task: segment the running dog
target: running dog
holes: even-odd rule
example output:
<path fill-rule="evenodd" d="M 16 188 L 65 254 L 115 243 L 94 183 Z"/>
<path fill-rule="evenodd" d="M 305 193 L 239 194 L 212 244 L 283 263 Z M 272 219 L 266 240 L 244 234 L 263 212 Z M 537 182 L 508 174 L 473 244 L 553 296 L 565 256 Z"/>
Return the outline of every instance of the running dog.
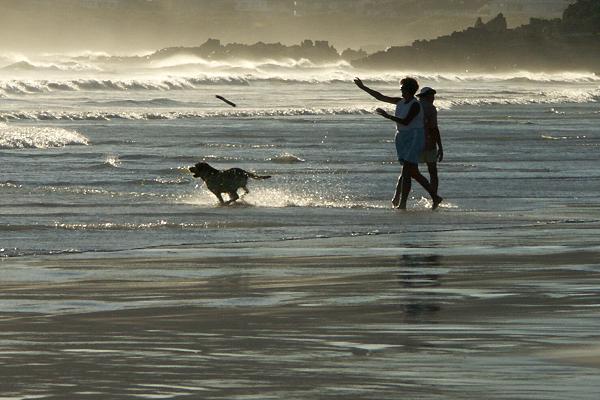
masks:
<path fill-rule="evenodd" d="M 244 195 L 250 192 L 247 187 L 248 178 L 259 179 L 268 179 L 272 176 L 261 176 L 244 170 L 239 168 L 233 168 L 222 171 L 214 168 L 207 163 L 200 162 L 189 168 L 195 178 L 200 178 L 205 182 L 207 187 L 217 198 L 221 205 L 228 205 L 234 202 L 240 198 L 236 191 L 240 188 L 244 190 Z M 229 197 L 229 201 L 224 201 L 222 197 L 222 193 L 227 193 Z"/>

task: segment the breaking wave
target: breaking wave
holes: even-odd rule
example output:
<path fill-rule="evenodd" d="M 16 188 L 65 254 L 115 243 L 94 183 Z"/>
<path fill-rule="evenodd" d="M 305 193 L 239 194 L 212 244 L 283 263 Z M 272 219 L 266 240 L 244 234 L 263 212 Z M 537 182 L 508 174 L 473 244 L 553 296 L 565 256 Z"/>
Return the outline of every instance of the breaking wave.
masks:
<path fill-rule="evenodd" d="M 505 83 L 513 85 L 521 83 L 600 83 L 600 76 L 593 73 L 576 72 L 550 73 L 541 73 L 519 72 L 502 74 L 442 73 L 426 73 L 410 71 L 378 72 L 357 70 L 345 64 L 336 65 L 304 67 L 302 62 L 286 65 L 273 64 L 256 66 L 244 64 L 232 71 L 223 70 L 188 72 L 182 75 L 168 71 L 153 70 L 146 75 L 133 79 L 122 78 L 117 71 L 105 79 L 95 77 L 83 78 L 79 76 L 71 78 L 43 79 L 18 79 L 0 80 L 0 94 L 9 95 L 22 95 L 63 91 L 154 91 L 193 90 L 208 85 L 249 85 L 255 82 L 282 82 L 287 84 L 318 83 L 324 84 L 339 83 L 351 83 L 354 77 L 358 75 L 367 83 L 390 83 L 397 84 L 404 76 L 412 76 L 420 81 L 444 83 L 444 82 Z M 78 73 L 86 66 L 73 66 L 68 75 L 91 75 L 88 73 Z M 20 62 L 20 67 L 27 69 L 28 62 Z M 60 69 L 56 66 L 48 66 L 44 68 Z"/>
<path fill-rule="evenodd" d="M 196 105 L 195 103 L 191 103 L 178 101 L 166 98 L 155 98 L 148 100 L 138 100 L 128 99 L 122 100 L 100 101 L 86 101 L 85 104 L 90 105 L 105 107 L 117 106 L 118 107 L 192 107 Z"/>
<path fill-rule="evenodd" d="M 82 79 L 52 80 L 38 80 L 32 79 L 10 80 L 0 81 L 0 93 L 12 95 L 22 95 L 53 92 L 60 91 L 158 91 L 181 90 L 191 90 L 206 85 L 248 85 L 248 80 L 242 77 L 194 77 L 190 78 L 180 77 L 173 77 L 161 79 Z"/>
<path fill-rule="evenodd" d="M 88 145 L 89 141 L 85 136 L 73 130 L 69 130 L 61 128 L 43 127 L 34 127 L 14 126 L 6 124 L 0 124 L 0 149 L 43 148 L 63 147 L 69 145 Z"/>
<path fill-rule="evenodd" d="M 488 82 L 492 83 L 496 82 L 531 83 L 592 83 L 590 82 L 600 83 L 600 76 L 590 72 L 562 72 L 550 73 L 522 71 L 514 71 L 516 72 L 498 73 L 435 73 L 431 74 L 425 73 L 414 73 L 400 74 L 400 77 L 407 75 L 412 76 L 420 80 L 439 82 Z"/>
<path fill-rule="evenodd" d="M 0 71 L 15 72 L 55 72 L 74 71 L 78 72 L 85 71 L 101 71 L 100 68 L 91 64 L 85 64 L 73 61 L 69 61 L 61 63 L 34 63 L 27 61 L 19 61 L 0 68 Z"/>
<path fill-rule="evenodd" d="M 452 100 L 446 99 L 442 97 L 436 101 L 436 106 L 440 109 L 449 109 L 462 106 L 483 106 L 506 105 L 519 105 L 538 104 L 542 105 L 571 104 L 596 102 L 600 101 L 600 87 L 587 89 L 579 88 L 572 88 L 560 90 L 539 90 L 534 92 L 530 91 L 524 91 L 520 93 L 509 94 L 487 93 L 473 93 L 468 97 L 453 96 Z"/>
<path fill-rule="evenodd" d="M 293 107 L 261 108 L 255 107 L 218 109 L 195 107 L 194 103 L 184 102 L 163 98 L 147 100 L 87 101 L 83 110 L 34 110 L 0 111 L 0 121 L 38 121 L 53 120 L 76 121 L 145 120 L 164 120 L 218 118 L 246 118 L 343 115 L 365 115 L 374 113 L 378 104 L 374 102 L 330 107 Z M 600 101 L 600 88 L 572 88 L 561 90 L 541 90 L 534 92 L 525 91 L 515 94 L 479 93 L 440 95 L 436 102 L 437 109 L 444 110 L 465 106 L 526 105 L 534 104 L 549 105 L 587 103 Z"/>
<path fill-rule="evenodd" d="M 106 121 L 118 119 L 127 120 L 167 120 L 199 118 L 240 117 L 274 117 L 297 116 L 342 115 L 352 115 L 369 114 L 373 112 L 375 107 L 368 108 L 356 107 L 311 108 L 298 107 L 296 108 L 274 109 L 227 110 L 225 111 L 169 111 L 161 112 L 99 111 L 28 111 L 0 112 L 0 120 L 6 121 L 17 120 L 79 120 Z"/>

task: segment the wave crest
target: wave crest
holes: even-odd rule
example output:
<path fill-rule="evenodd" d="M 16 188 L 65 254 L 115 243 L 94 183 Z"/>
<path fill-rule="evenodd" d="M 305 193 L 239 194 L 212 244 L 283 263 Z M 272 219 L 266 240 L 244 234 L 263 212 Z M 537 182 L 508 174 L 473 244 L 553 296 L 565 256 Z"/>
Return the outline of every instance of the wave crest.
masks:
<path fill-rule="evenodd" d="M 46 148 L 61 147 L 69 145 L 89 145 L 89 140 L 85 136 L 75 131 L 61 128 L 45 127 L 31 127 L 13 126 L 6 124 L 0 124 L 0 149 L 40 148 Z"/>
<path fill-rule="evenodd" d="M 173 77 L 161 79 L 79 79 L 57 80 L 40 80 L 30 79 L 10 80 L 0 81 L 0 93 L 16 95 L 21 95 L 61 91 L 161 91 L 195 89 L 199 86 L 212 85 L 248 85 L 248 81 L 245 77 L 225 76 L 221 76 L 207 77 L 193 77 L 189 78 L 181 77 Z"/>
<path fill-rule="evenodd" d="M 207 71 L 201 68 L 175 73 L 169 70 L 151 69 L 146 78 L 126 79 L 116 70 L 113 77 L 106 79 L 92 77 L 88 78 L 58 79 L 13 79 L 0 81 L 0 94 L 19 95 L 63 91 L 152 91 L 193 90 L 208 85 L 248 85 L 253 82 L 318 83 L 324 84 L 339 83 L 350 83 L 357 74 L 367 83 L 398 83 L 404 76 L 412 76 L 420 81 L 435 82 L 456 82 L 507 83 L 511 84 L 528 83 L 600 83 L 600 76 L 593 73 L 578 72 L 540 73 L 521 71 L 510 73 L 483 74 L 465 73 L 429 73 L 409 71 L 378 72 L 357 70 L 344 62 L 333 64 L 316 65 L 307 60 L 291 60 L 286 62 L 274 62 L 260 64 L 248 61 L 240 61 L 238 65 L 229 65 L 211 68 Z M 67 76 L 80 73 L 86 67 L 73 65 Z M 24 68 L 28 63 L 22 61 L 19 65 Z M 50 68 L 61 69 L 55 66 Z"/>
<path fill-rule="evenodd" d="M 32 111 L 8 112 L 0 113 L 0 120 L 6 121 L 17 120 L 79 120 L 106 121 L 115 119 L 132 120 L 167 120 L 201 118 L 240 117 L 238 118 L 301 116 L 340 115 L 359 115 L 372 113 L 375 107 L 368 108 L 360 107 L 305 108 L 298 107 L 296 108 L 266 109 L 232 110 L 216 111 L 158 111 L 154 112 L 110 111 Z"/>
<path fill-rule="evenodd" d="M 25 60 L 21 60 L 0 68 L 0 71 L 5 71 L 13 73 L 24 72 L 55 72 L 74 71 L 78 72 L 87 71 L 101 71 L 100 67 L 90 64 L 85 64 L 73 61 L 68 61 L 56 63 L 35 63 Z"/>

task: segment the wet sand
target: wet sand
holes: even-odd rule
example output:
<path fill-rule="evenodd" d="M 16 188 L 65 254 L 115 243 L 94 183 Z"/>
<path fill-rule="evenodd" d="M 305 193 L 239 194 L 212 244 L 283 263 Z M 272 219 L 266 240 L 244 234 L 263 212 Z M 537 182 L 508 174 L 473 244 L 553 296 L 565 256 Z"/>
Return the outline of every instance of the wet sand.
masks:
<path fill-rule="evenodd" d="M 378 235 L 345 239 L 283 241 L 279 243 L 196 246 L 2 260 L 0 302 L 0 399 L 58 398 L 79 399 L 157 398 L 248 399 L 398 399 L 596 399 L 600 390 L 600 304 L 597 299 L 600 286 L 599 248 L 593 247 L 526 245 L 489 248 L 485 246 L 411 247 L 395 247 L 392 243 L 403 243 L 400 235 Z"/>

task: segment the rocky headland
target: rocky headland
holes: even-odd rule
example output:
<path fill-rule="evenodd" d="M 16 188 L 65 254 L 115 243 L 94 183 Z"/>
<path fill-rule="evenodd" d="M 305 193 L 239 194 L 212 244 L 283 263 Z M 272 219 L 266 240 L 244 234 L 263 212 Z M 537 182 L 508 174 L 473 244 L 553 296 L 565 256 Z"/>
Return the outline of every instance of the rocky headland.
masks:
<path fill-rule="evenodd" d="M 381 51 L 370 54 L 361 49 L 347 49 L 340 52 L 326 40 L 305 40 L 296 45 L 258 42 L 254 44 L 224 43 L 217 39 L 210 39 L 201 45 L 193 47 L 168 47 L 145 56 L 135 57 L 111 57 L 105 61 L 141 64 L 158 61 L 181 55 L 194 56 L 213 61 L 242 60 L 309 60 L 314 63 L 329 63 L 344 60 L 359 68 L 381 70 L 416 69 L 427 71 L 446 71 L 499 72 L 519 70 L 544 71 L 573 70 L 600 71 L 600 0 L 578 0 L 565 10 L 562 17 L 550 20 L 533 18 L 526 24 L 509 29 L 506 18 L 501 14 L 485 22 L 479 17 L 472 27 L 430 40 L 418 40 L 407 46 L 393 46 Z"/>
<path fill-rule="evenodd" d="M 353 65 L 364 68 L 381 69 L 416 68 L 424 70 L 473 71 L 492 71 L 529 70 L 541 71 L 574 70 L 600 71 L 600 2 L 596 0 L 579 0 L 564 11 L 562 18 L 548 20 L 532 18 L 529 23 L 512 29 L 508 29 L 506 18 L 501 14 L 485 23 L 480 19 L 470 28 L 431 40 L 417 40 L 411 46 L 391 47 L 385 50 L 354 61 Z"/>

